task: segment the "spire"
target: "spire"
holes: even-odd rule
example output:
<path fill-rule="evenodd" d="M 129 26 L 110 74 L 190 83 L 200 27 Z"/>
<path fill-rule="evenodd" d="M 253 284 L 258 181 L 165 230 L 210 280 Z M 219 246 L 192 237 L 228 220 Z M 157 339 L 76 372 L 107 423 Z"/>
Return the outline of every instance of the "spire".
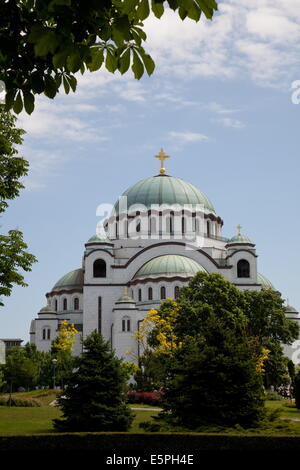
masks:
<path fill-rule="evenodd" d="M 161 163 L 160 169 L 160 173 L 161 175 L 165 174 L 166 170 L 164 167 L 164 160 L 171 157 L 169 156 L 171 155 L 167 155 L 164 151 L 162 147 L 160 151 L 157 155 L 154 156 L 159 159 Z"/>
<path fill-rule="evenodd" d="M 241 235 L 241 231 L 242 227 L 240 224 L 236 227 L 238 231 L 237 235 L 240 236 Z"/>

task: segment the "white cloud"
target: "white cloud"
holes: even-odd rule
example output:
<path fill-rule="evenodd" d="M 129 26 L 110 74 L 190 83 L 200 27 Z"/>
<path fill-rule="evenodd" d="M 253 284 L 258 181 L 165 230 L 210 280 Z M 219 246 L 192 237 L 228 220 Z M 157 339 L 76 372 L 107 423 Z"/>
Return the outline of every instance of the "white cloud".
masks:
<path fill-rule="evenodd" d="M 84 103 L 74 103 L 71 96 L 64 98 L 65 102 L 60 97 L 56 97 L 55 101 L 51 101 L 46 98 L 37 99 L 35 110 L 33 114 L 29 116 L 25 112 L 20 115 L 19 119 L 20 127 L 24 128 L 31 138 L 39 138 L 43 137 L 46 141 L 57 141 L 57 135 L 68 140 L 79 142 L 88 141 L 103 141 L 110 138 L 103 133 L 103 129 L 97 128 L 94 123 L 81 116 L 81 113 L 89 113 L 93 112 L 93 117 L 97 107 Z"/>
<path fill-rule="evenodd" d="M 222 117 L 224 118 L 214 119 L 212 120 L 215 122 L 217 122 L 225 126 L 225 127 L 229 127 L 237 129 L 241 129 L 245 127 L 245 124 L 241 121 L 237 119 L 233 119 L 228 117 Z"/>
<path fill-rule="evenodd" d="M 300 34 L 300 3 L 293 0 L 285 0 L 284 4 L 279 0 L 226 0 L 226 3 L 220 2 L 219 7 L 220 13 L 215 16 L 211 22 L 202 18 L 198 24 L 187 18 L 182 22 L 174 12 L 168 9 L 160 20 L 152 17 L 145 22 L 145 26 L 148 37 L 148 49 L 158 64 L 156 73 L 163 76 L 171 73 L 185 79 L 201 76 L 206 77 L 217 77 L 223 79 L 243 77 L 249 77 L 260 85 L 274 85 L 286 87 L 287 82 L 299 70 L 300 60 L 300 48 L 299 44 Z"/>
<path fill-rule="evenodd" d="M 171 131 L 168 133 L 168 137 L 173 140 L 174 139 L 180 142 L 190 143 L 193 142 L 201 142 L 209 140 L 207 139 L 209 138 L 205 135 L 200 133 L 187 132 L 183 132 Z"/>

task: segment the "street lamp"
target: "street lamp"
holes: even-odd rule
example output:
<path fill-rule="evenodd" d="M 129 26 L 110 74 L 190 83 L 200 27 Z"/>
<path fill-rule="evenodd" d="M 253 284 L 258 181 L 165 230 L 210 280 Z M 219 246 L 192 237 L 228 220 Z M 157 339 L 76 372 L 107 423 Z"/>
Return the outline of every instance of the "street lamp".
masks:
<path fill-rule="evenodd" d="M 56 371 L 56 367 L 57 359 L 53 358 L 55 359 L 52 359 L 53 367 L 53 389 L 57 388 L 56 387 L 55 379 L 56 379 L 55 373 Z"/>

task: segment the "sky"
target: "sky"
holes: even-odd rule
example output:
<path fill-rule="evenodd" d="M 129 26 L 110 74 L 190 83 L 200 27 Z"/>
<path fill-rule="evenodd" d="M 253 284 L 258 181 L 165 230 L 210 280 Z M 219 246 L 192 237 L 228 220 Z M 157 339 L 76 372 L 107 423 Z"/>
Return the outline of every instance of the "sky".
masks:
<path fill-rule="evenodd" d="M 98 204 L 114 204 L 120 194 L 135 182 L 158 173 L 159 163 L 153 156 L 162 148 L 173 157 L 165 161 L 168 174 L 186 179 L 201 189 L 211 200 L 217 213 L 224 221 L 223 236 L 232 237 L 236 232 L 236 225 L 241 224 L 243 233 L 255 243 L 258 256 L 258 268 L 296 309 L 300 309 L 299 273 L 300 269 L 299 239 L 300 227 L 299 211 L 300 193 L 299 175 L 300 81 L 300 4 L 298 0 L 226 0 L 219 2 L 219 11 L 211 22 L 203 18 L 197 23 L 187 19 L 182 22 L 174 12 L 167 10 L 160 20 L 151 17 L 145 21 L 145 30 L 148 36 L 145 48 L 155 61 L 156 69 L 153 76 L 135 80 L 131 71 L 122 76 L 118 73 L 112 74 L 103 70 L 78 76 L 78 88 L 75 94 L 60 93 L 54 100 L 38 96 L 35 112 L 31 116 L 20 114 L 17 125 L 27 131 L 20 154 L 30 161 L 30 171 L 24 182 L 25 188 L 0 220 L 2 233 L 14 227 L 22 230 L 29 249 L 38 259 L 31 272 L 26 274 L 27 288 L 15 287 L 0 312 L 0 337 L 29 339 L 30 322 L 46 303 L 45 295 L 64 274 L 81 266 L 84 244 L 96 231 Z"/>

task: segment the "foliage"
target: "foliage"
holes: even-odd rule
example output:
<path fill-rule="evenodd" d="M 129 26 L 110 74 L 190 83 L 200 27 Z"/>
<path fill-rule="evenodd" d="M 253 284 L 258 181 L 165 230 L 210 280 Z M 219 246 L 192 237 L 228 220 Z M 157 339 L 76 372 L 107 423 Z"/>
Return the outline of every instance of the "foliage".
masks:
<path fill-rule="evenodd" d="M 129 403 L 144 404 L 146 404 L 156 406 L 160 406 L 162 402 L 162 395 L 158 392 L 141 392 L 129 391 L 131 392 L 127 392 L 127 398 Z"/>
<path fill-rule="evenodd" d="M 108 71 L 114 73 L 117 69 L 122 75 L 131 67 L 136 79 L 141 78 L 145 69 L 149 76 L 153 73 L 155 65 L 151 57 L 147 54 L 142 45 L 146 38 L 143 22 L 151 12 L 159 19 L 163 14 L 165 9 L 164 0 L 105 0 L 101 2 L 94 0 L 87 2 L 83 0 L 74 1 L 68 0 L 11 0 L 1 4 L 0 31 L 0 78 L 5 82 L 7 91 L 6 101 L 8 110 L 12 107 L 17 114 L 24 108 L 29 115 L 34 109 L 35 94 L 43 93 L 50 98 L 54 98 L 62 86 L 67 94 L 70 90 L 75 91 L 77 83 L 75 72 L 95 71 L 104 66 Z M 167 0 L 168 7 L 177 12 L 182 20 L 186 17 L 198 21 L 202 13 L 210 20 L 218 6 L 214 0 Z"/>
<path fill-rule="evenodd" d="M 40 407 L 41 405 L 39 401 L 35 399 L 23 398 L 11 397 L 13 398 L 0 397 L 0 406 L 4 406 L 23 407 Z"/>
<path fill-rule="evenodd" d="M 296 408 L 299 409 L 300 409 L 300 373 L 299 370 L 295 376 L 294 383 L 294 393 Z"/>
<path fill-rule="evenodd" d="M 33 388 L 38 371 L 38 364 L 28 357 L 27 358 L 26 352 L 23 348 L 19 347 L 12 347 L 8 352 L 5 365 L 2 366 L 4 374 L 4 378 L 11 391 L 15 390 L 22 386 L 28 389 Z"/>
<path fill-rule="evenodd" d="M 83 343 L 84 349 L 82 355 L 76 360 L 76 370 L 68 377 L 66 389 L 58 401 L 63 413 L 63 419 L 54 421 L 55 428 L 60 431 L 127 431 L 132 423 L 133 415 L 124 400 L 124 393 L 126 385 L 126 374 L 121 366 L 122 361 L 115 356 L 107 342 L 95 331 L 88 336 Z"/>
<path fill-rule="evenodd" d="M 152 322 L 152 330 L 148 334 L 148 343 L 157 357 L 166 362 L 166 374 L 162 382 L 165 400 L 163 417 L 192 430 L 201 425 L 211 423 L 228 426 L 238 424 L 248 427 L 258 423 L 264 415 L 264 406 L 262 388 L 262 376 L 269 351 L 265 347 L 258 348 L 255 339 L 249 335 L 248 320 L 244 312 L 248 305 L 242 292 L 218 274 L 198 273 L 190 282 L 188 286 L 181 289 L 179 298 L 176 302 L 170 299 L 163 303 L 158 311 L 150 313 L 148 317 Z"/>
<path fill-rule="evenodd" d="M 0 213 L 2 213 L 8 208 L 8 201 L 13 199 L 19 195 L 20 190 L 24 187 L 20 179 L 28 173 L 28 163 L 24 158 L 17 156 L 18 152 L 16 146 L 21 144 L 24 131 L 15 127 L 16 118 L 10 113 L 4 111 L 3 106 L 0 105 Z M 26 286 L 23 275 L 19 271 L 20 269 L 26 272 L 30 271 L 33 263 L 36 262 L 36 258 L 27 252 L 27 246 L 23 239 L 22 231 L 16 230 L 10 230 L 6 235 L 0 234 L 0 296 L 9 296 L 14 285 Z M 0 299 L 0 307 L 3 303 Z"/>
<path fill-rule="evenodd" d="M 58 334 L 52 343 L 52 352 L 56 354 L 58 359 L 62 358 L 66 355 L 72 354 L 74 344 L 77 342 L 75 337 L 78 332 L 74 326 L 74 324 L 69 324 L 67 320 L 63 320 L 59 325 L 59 329 Z"/>
<path fill-rule="evenodd" d="M 168 356 L 162 354 L 158 354 L 147 348 L 144 352 L 142 356 L 139 360 L 139 367 L 134 376 L 135 382 L 134 389 L 139 392 L 150 392 L 154 390 L 158 390 L 161 386 L 165 377 L 167 372 L 168 361 Z"/>

